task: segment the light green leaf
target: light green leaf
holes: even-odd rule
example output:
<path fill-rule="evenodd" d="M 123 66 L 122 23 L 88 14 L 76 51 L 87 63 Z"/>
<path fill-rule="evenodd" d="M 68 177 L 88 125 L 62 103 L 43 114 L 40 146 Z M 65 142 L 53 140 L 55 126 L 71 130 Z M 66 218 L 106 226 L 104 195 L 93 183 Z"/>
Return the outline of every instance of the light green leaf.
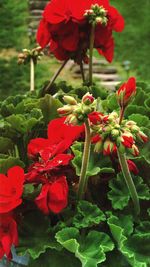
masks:
<path fill-rule="evenodd" d="M 147 128 L 150 124 L 150 121 L 148 117 L 144 115 L 138 114 L 133 114 L 129 116 L 128 119 L 131 120 L 135 121 L 136 122 L 138 126 L 142 127 L 143 126 L 147 126 Z"/>
<path fill-rule="evenodd" d="M 46 94 L 48 95 L 46 95 L 42 98 L 40 100 L 40 107 L 42 111 L 45 122 L 47 123 L 51 120 L 58 117 L 58 114 L 57 109 L 62 106 L 61 102 L 57 99 L 55 99 L 50 95 Z"/>
<path fill-rule="evenodd" d="M 111 189 L 108 194 L 108 198 L 111 200 L 113 208 L 122 210 L 123 208 L 127 206 L 130 198 L 130 195 L 122 173 L 119 173 L 116 178 L 112 179 L 109 183 L 109 186 Z M 143 183 L 143 179 L 140 177 L 135 176 L 133 179 L 138 195 L 139 199 L 148 200 L 150 199 L 150 194 L 149 189 L 147 185 Z"/>
<path fill-rule="evenodd" d="M 70 227 L 71 228 L 66 228 L 60 231 L 56 234 L 56 238 L 59 243 L 65 248 L 75 254 L 76 257 L 81 261 L 82 265 L 82 267 L 97 267 L 99 263 L 104 262 L 106 258 L 105 253 L 114 249 L 114 245 L 110 238 L 107 234 L 101 232 L 93 231 L 89 232 L 87 236 L 82 237 L 79 232 L 76 228 Z"/>

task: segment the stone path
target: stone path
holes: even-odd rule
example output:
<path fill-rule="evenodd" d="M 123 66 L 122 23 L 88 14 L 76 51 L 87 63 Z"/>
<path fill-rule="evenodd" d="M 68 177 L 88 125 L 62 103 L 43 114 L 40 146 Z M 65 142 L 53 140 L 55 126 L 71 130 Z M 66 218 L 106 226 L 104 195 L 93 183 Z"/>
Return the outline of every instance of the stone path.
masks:
<path fill-rule="evenodd" d="M 115 90 L 115 87 L 121 82 L 121 78 L 118 73 L 117 67 L 114 65 L 110 65 L 106 60 L 102 59 L 98 59 L 94 58 L 93 63 L 93 77 L 101 86 L 105 87 L 110 90 Z M 72 61 L 69 61 L 66 66 L 66 68 L 70 73 L 70 74 L 74 79 L 78 79 L 82 77 L 81 76 L 80 67 Z M 84 67 L 85 77 L 86 78 L 88 78 L 88 65 L 86 64 L 84 64 L 83 69 Z"/>

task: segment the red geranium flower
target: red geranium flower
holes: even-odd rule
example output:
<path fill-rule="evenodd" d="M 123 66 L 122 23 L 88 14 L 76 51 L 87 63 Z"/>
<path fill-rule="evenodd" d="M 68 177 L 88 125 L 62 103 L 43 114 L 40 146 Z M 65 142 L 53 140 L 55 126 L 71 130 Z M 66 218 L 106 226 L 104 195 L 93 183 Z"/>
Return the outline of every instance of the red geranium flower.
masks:
<path fill-rule="evenodd" d="M 28 170 L 28 173 L 25 174 L 25 177 L 26 181 L 31 182 L 40 183 L 47 182 L 48 178 L 48 176 L 52 177 L 52 172 L 59 170 L 61 166 L 65 166 L 68 165 L 73 156 L 70 154 L 60 154 L 58 155 L 57 155 L 49 161 L 37 162 L 31 165 Z"/>
<path fill-rule="evenodd" d="M 102 121 L 102 119 L 104 115 L 102 113 L 94 111 L 95 112 L 93 112 L 89 114 L 88 113 L 88 117 L 91 123 L 96 125 L 97 124 L 101 123 Z"/>
<path fill-rule="evenodd" d="M 91 25 L 89 23 L 87 19 L 84 15 L 86 10 L 91 8 L 92 5 L 97 4 L 104 7 L 106 9 L 108 22 L 105 27 L 101 24 L 97 24 L 95 31 L 94 47 L 97 48 L 99 53 L 106 57 L 107 61 L 112 61 L 113 56 L 114 44 L 112 34 L 112 30 L 120 32 L 124 29 L 124 22 L 123 18 L 115 8 L 109 5 L 109 1 L 103 0 L 79 0 L 71 2 L 68 0 L 61 0 L 61 4 L 59 0 L 51 0 L 47 5 L 43 13 L 43 17 L 39 25 L 37 36 L 37 41 L 43 49 L 46 45 L 50 45 L 50 51 L 55 55 L 57 59 L 61 60 L 65 60 L 70 58 L 74 58 L 77 62 L 81 60 L 87 61 L 87 56 L 86 54 L 89 47 L 89 38 Z"/>
<path fill-rule="evenodd" d="M 2 259 L 5 254 L 9 260 L 10 259 L 12 258 L 11 249 L 12 245 L 18 246 L 18 238 L 17 225 L 15 221 L 11 216 L 7 214 L 8 215 L 0 215 L 0 259 Z"/>
<path fill-rule="evenodd" d="M 117 96 L 118 102 L 121 107 L 125 107 L 132 99 L 134 96 L 136 92 L 136 81 L 134 77 L 130 77 L 127 82 L 123 83 L 122 85 L 117 92 Z"/>
<path fill-rule="evenodd" d="M 24 175 L 24 171 L 21 167 L 17 166 L 13 167 L 8 170 L 7 176 L 3 174 L 0 174 L 0 213 L 6 213 L 12 210 L 21 204 L 22 200 L 21 198 L 23 191 Z"/>
<path fill-rule="evenodd" d="M 47 214 L 51 211 L 55 213 L 58 213 L 67 206 L 68 200 L 68 185 L 65 176 L 61 176 L 59 177 L 53 177 L 53 182 L 52 180 L 44 185 L 43 186 L 41 192 L 37 198 L 36 197 L 35 202 L 39 209 L 42 210 L 43 213 Z"/>
<path fill-rule="evenodd" d="M 41 138 L 37 138 L 30 141 L 28 145 L 28 153 L 29 157 L 34 158 L 39 154 L 43 160 L 47 161 L 48 160 L 52 157 L 58 154 L 60 154 L 67 150 L 73 142 L 79 138 L 84 131 L 84 126 L 80 126 L 66 125 L 64 122 L 66 118 L 65 117 L 61 118 L 55 119 L 50 122 L 48 126 L 48 139 Z"/>

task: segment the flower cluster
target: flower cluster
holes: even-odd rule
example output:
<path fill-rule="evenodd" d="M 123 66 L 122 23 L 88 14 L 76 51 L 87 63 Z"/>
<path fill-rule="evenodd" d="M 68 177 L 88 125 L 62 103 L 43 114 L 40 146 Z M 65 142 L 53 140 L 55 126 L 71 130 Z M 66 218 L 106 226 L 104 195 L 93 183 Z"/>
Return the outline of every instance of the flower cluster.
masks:
<path fill-rule="evenodd" d="M 97 134 L 93 137 L 93 143 L 94 141 L 96 143 L 95 148 L 95 152 L 101 152 L 102 150 L 104 155 L 109 155 L 116 152 L 117 148 L 121 153 L 130 152 L 130 153 L 135 156 L 139 156 L 139 152 L 138 148 L 135 143 L 136 143 L 136 141 L 146 142 L 148 141 L 148 137 L 143 133 L 134 121 L 123 120 L 121 124 L 119 124 L 119 115 L 115 112 L 113 112 L 107 115 L 104 115 L 100 113 L 99 116 L 101 119 L 97 125 L 92 125 L 93 130 L 93 134 Z"/>
<path fill-rule="evenodd" d="M 86 93 L 82 98 L 81 103 L 77 103 L 76 99 L 74 97 L 70 96 L 64 96 L 64 100 L 67 105 L 63 106 L 64 107 L 58 109 L 58 113 L 62 116 L 67 116 L 65 122 L 66 124 L 79 125 L 84 123 L 84 122 L 88 117 L 88 115 L 96 109 L 96 101 L 93 96 L 89 93 Z"/>
<path fill-rule="evenodd" d="M 99 54 L 103 55 L 110 63 L 113 58 L 114 45 L 114 41 L 112 35 L 113 31 L 121 32 L 124 27 L 124 22 L 123 18 L 119 13 L 114 7 L 110 6 L 109 1 L 101 0 L 91 0 L 87 1 L 83 0 L 79 0 L 70 2 L 69 0 L 64 0 L 60 2 L 59 0 L 51 0 L 47 5 L 43 13 L 43 17 L 40 23 L 37 34 L 37 41 L 40 45 L 43 48 L 49 45 L 50 49 L 50 52 L 54 54 L 57 59 L 61 60 L 74 59 L 78 63 L 82 61 L 88 62 L 87 51 L 89 48 L 89 39 L 91 27 L 91 19 L 96 24 L 95 31 L 94 47 L 98 50 Z"/>
<path fill-rule="evenodd" d="M 29 60 L 32 58 L 34 62 L 35 65 L 39 59 L 40 61 L 41 57 L 42 56 L 43 56 L 42 48 L 40 46 L 38 47 L 37 47 L 33 49 L 29 50 L 30 49 L 23 49 L 21 54 L 20 52 L 18 55 L 18 62 L 19 66 L 21 64 L 26 64 L 31 61 Z"/>

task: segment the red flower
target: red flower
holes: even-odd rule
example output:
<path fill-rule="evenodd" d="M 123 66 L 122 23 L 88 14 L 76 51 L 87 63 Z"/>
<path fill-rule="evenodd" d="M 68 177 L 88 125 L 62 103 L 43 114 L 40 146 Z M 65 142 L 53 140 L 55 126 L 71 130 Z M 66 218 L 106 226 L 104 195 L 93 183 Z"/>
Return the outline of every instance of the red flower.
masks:
<path fill-rule="evenodd" d="M 23 191 L 24 176 L 24 172 L 22 168 L 18 166 L 17 166 L 10 168 L 8 171 L 7 176 L 3 175 L 5 174 L 0 174 L 0 213 L 6 213 L 12 210 L 22 203 L 22 199 L 21 198 Z"/>
<path fill-rule="evenodd" d="M 130 148 L 131 148 L 134 142 L 133 136 L 129 134 L 122 134 L 121 139 L 122 137 L 122 143 L 125 147 Z"/>
<path fill-rule="evenodd" d="M 124 106 L 125 108 L 127 104 L 131 101 L 134 96 L 136 92 L 136 81 L 134 77 L 130 77 L 127 82 L 122 84 L 122 85 L 117 92 L 117 97 L 119 104 L 123 109 Z"/>
<path fill-rule="evenodd" d="M 65 117 L 61 118 L 55 119 L 50 122 L 48 126 L 48 139 L 41 138 L 37 138 L 30 141 L 28 145 L 28 155 L 32 158 L 34 158 L 39 154 L 43 160 L 47 161 L 50 158 L 58 154 L 60 154 L 67 150 L 71 145 L 74 141 L 78 139 L 84 131 L 84 126 L 80 126 L 66 125 L 64 122 L 66 118 Z"/>
<path fill-rule="evenodd" d="M 71 2 L 68 0 L 61 0 L 61 4 L 59 0 L 52 0 L 46 7 L 43 13 L 43 17 L 39 25 L 37 36 L 37 41 L 43 49 L 46 45 L 50 45 L 50 51 L 55 55 L 57 59 L 62 60 L 73 58 L 77 63 L 81 60 L 87 60 L 87 56 L 86 54 L 89 47 L 90 24 L 87 19 L 84 15 L 86 10 L 91 8 L 92 4 L 97 4 L 104 7 L 107 12 L 107 18 L 108 22 L 105 27 L 99 23 L 96 27 L 95 34 L 94 47 L 97 48 L 99 53 L 105 56 L 108 61 L 112 61 L 113 56 L 114 44 L 112 34 L 112 30 L 120 32 L 124 29 L 124 21 L 122 17 L 117 10 L 113 7 L 109 5 L 109 1 L 103 0 L 79 0 Z"/>
<path fill-rule="evenodd" d="M 59 213 L 60 212 L 67 206 L 68 198 L 68 186 L 65 175 L 60 177 L 53 177 L 54 182 L 45 183 L 47 184 L 43 185 L 41 192 L 37 198 L 36 197 L 35 202 L 39 209 L 43 211 L 43 213 L 47 214 L 51 211 L 55 213 Z"/>
<path fill-rule="evenodd" d="M 89 114 L 88 113 L 88 117 L 91 123 L 96 125 L 97 124 L 101 123 L 102 122 L 103 114 L 99 112 L 93 111 L 95 112 L 93 112 Z"/>
<path fill-rule="evenodd" d="M 28 170 L 28 173 L 25 174 L 25 177 L 26 181 L 30 182 L 41 183 L 41 182 L 43 183 L 47 182 L 49 177 L 51 178 L 54 172 L 55 171 L 57 171 L 61 166 L 65 166 L 68 165 L 73 156 L 70 154 L 60 154 L 58 155 L 57 155 L 49 161 L 37 162 L 31 165 Z M 52 172 L 53 170 L 53 173 Z"/>
<path fill-rule="evenodd" d="M 136 135 L 139 140 L 144 143 L 148 141 L 148 136 L 146 135 L 141 131 L 139 131 Z"/>
<path fill-rule="evenodd" d="M 9 260 L 12 256 L 11 253 L 11 249 L 12 245 L 18 246 L 18 237 L 17 226 L 15 221 L 11 216 L 7 214 L 8 215 L 0 215 L 0 259 L 2 259 L 5 254 Z"/>

